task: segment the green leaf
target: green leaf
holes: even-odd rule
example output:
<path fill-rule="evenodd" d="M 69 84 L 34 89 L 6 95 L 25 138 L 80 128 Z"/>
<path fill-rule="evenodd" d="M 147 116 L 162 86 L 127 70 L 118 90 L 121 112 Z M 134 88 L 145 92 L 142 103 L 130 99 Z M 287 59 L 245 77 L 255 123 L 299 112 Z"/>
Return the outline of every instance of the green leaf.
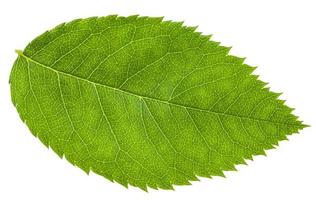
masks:
<path fill-rule="evenodd" d="M 147 191 L 147 187 L 155 188 L 172 189 L 174 185 L 186 185 L 200 177 L 224 176 L 223 171 L 235 170 L 235 164 L 245 164 L 245 159 L 251 159 L 255 155 L 264 155 L 265 150 L 273 148 L 287 136 L 305 127 L 282 101 L 278 99 L 279 94 L 271 92 L 256 76 L 251 74 L 254 68 L 243 63 L 244 59 L 228 55 L 229 48 L 224 47 L 195 31 L 196 28 L 186 27 L 179 23 L 168 21 L 157 18 L 132 16 L 128 17 L 109 16 L 105 17 L 81 19 L 62 24 L 36 38 L 23 51 L 17 51 L 18 57 L 13 67 L 10 79 L 12 100 L 21 118 L 27 125 L 32 133 L 61 157 L 65 157 L 69 162 L 87 172 L 92 171 L 127 187 L 129 184 Z"/>

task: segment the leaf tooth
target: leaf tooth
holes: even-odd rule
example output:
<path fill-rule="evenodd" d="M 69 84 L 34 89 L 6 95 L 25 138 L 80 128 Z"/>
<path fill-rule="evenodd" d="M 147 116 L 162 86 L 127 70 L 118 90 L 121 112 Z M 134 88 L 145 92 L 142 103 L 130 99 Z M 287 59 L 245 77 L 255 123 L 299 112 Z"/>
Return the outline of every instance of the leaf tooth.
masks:
<path fill-rule="evenodd" d="M 82 18 L 78 18 L 78 19 L 73 20 L 69 22 L 63 23 L 65 24 L 59 27 L 64 27 L 62 26 L 66 27 L 73 26 L 73 25 L 78 23 L 83 20 Z"/>
<path fill-rule="evenodd" d="M 111 20 L 115 20 L 116 19 L 118 15 L 114 14 L 111 15 L 98 17 L 100 18 L 98 18 L 99 21 L 103 21 L 104 19 L 104 21 Z"/>
<path fill-rule="evenodd" d="M 262 149 L 261 155 L 260 153 L 259 155 L 265 156 L 263 157 L 267 157 L 267 151 L 272 149 L 276 149 L 275 148 L 272 144 L 271 146 L 268 147 L 270 148 Z"/>
<path fill-rule="evenodd" d="M 237 171 L 236 166 L 236 165 L 240 164 L 238 163 L 234 164 L 230 167 L 232 168 L 226 169 L 224 170 L 226 171 Z"/>
<path fill-rule="evenodd" d="M 231 58 L 231 59 L 235 60 L 238 64 L 243 65 L 246 58 L 244 57 L 240 57 L 229 55 Z"/>
<path fill-rule="evenodd" d="M 215 176 L 224 177 L 225 178 L 226 177 L 223 171 L 224 170 L 218 170 L 217 174 L 212 175 Z"/>
<path fill-rule="evenodd" d="M 201 181 L 198 179 L 193 179 L 195 180 L 188 179 L 186 180 L 181 180 L 181 182 L 176 182 L 172 183 L 172 185 L 177 186 L 184 186 L 191 185 L 193 184 L 189 181 Z"/>
<path fill-rule="evenodd" d="M 307 124 L 305 124 L 302 120 L 298 120 L 299 123 L 301 123 L 301 127 L 303 127 L 299 129 L 301 130 L 302 129 L 304 128 L 311 127 L 311 125 Z"/>
<path fill-rule="evenodd" d="M 173 26 L 176 27 L 183 27 L 184 21 L 173 22 L 171 21 Z"/>
<path fill-rule="evenodd" d="M 136 185 L 132 185 L 138 187 L 142 190 L 146 192 L 148 192 L 148 185 L 146 184 L 137 184 L 139 185 L 135 184 Z M 130 183 L 129 185 L 131 185 Z"/>
<path fill-rule="evenodd" d="M 109 15 L 103 18 L 106 20 L 113 21 L 115 21 L 118 17 L 118 15 L 116 14 L 112 14 L 114 15 Z"/>
<path fill-rule="evenodd" d="M 114 178 L 113 181 L 123 186 L 128 189 L 129 184 L 127 179 L 123 178 Z M 137 185 L 136 187 L 138 187 Z"/>
<path fill-rule="evenodd" d="M 174 191 L 176 189 L 173 187 L 177 185 L 173 182 L 169 181 L 165 183 L 157 183 L 157 189 L 172 190 Z"/>
<path fill-rule="evenodd" d="M 270 87 L 268 87 L 269 83 L 270 82 L 264 82 L 260 80 L 259 79 L 259 75 L 255 75 L 257 83 L 260 85 L 261 85 L 261 89 L 267 92 L 270 92 Z"/>
<path fill-rule="evenodd" d="M 160 24 L 163 25 L 169 26 L 173 25 L 173 22 L 170 20 L 163 20 L 165 21 L 161 21 Z"/>
<path fill-rule="evenodd" d="M 87 171 L 87 173 L 86 171 L 87 175 L 91 175 L 90 174 L 92 170 L 92 166 L 90 166 Z"/>
<path fill-rule="evenodd" d="M 192 30 L 190 31 L 195 32 L 198 28 L 200 26 L 192 26 L 188 27 L 188 30 Z"/>
<path fill-rule="evenodd" d="M 198 177 L 199 176 L 197 172 L 193 172 L 192 175 L 193 176 L 189 178 L 189 180 L 188 181 L 190 185 L 191 183 L 189 181 L 200 181 Z"/>
<path fill-rule="evenodd" d="M 245 57 L 240 57 L 241 61 L 241 64 L 244 64 L 246 59 L 248 58 Z"/>
<path fill-rule="evenodd" d="M 241 160 L 239 164 L 240 165 L 247 165 L 246 160 L 247 159 L 249 159 L 248 155 L 245 155 Z M 251 155 L 250 154 L 250 156 L 251 156 Z"/>
<path fill-rule="evenodd" d="M 154 188 L 149 185 L 148 184 L 149 187 L 157 190 L 160 189 L 170 190 L 174 190 L 173 184 L 170 183 L 170 182 L 163 184 L 165 183 L 160 183 L 158 182 Z"/>
<path fill-rule="evenodd" d="M 247 64 L 243 63 L 243 65 L 248 67 L 248 68 L 252 69 L 250 73 L 252 76 L 255 70 L 256 71 L 258 67 L 259 66 L 251 66 Z M 245 59 L 246 59 L 246 58 L 245 57 Z"/>
<path fill-rule="evenodd" d="M 123 16 L 119 15 L 117 15 L 116 20 L 126 20 L 127 18 Z"/>
<path fill-rule="evenodd" d="M 73 165 L 75 166 L 74 160 L 72 160 L 70 156 L 67 154 L 65 154 L 63 155 L 65 159 Z"/>
<path fill-rule="evenodd" d="M 164 17 L 162 16 L 158 17 L 154 17 L 153 19 L 154 19 L 156 23 L 161 23 L 164 19 Z"/>
<path fill-rule="evenodd" d="M 253 157 L 258 155 L 267 156 L 265 150 L 265 149 L 259 149 L 258 152 L 253 155 Z M 265 148 L 267 149 L 266 150 L 275 148 L 272 146 L 274 145 L 270 145 Z"/>
<path fill-rule="evenodd" d="M 279 100 L 278 98 L 284 93 L 280 92 L 275 92 L 269 91 L 269 92 L 274 94 L 275 96 L 276 94 L 276 98 Z M 281 101 L 283 101 L 282 99 Z M 269 87 L 269 89 L 270 89 L 270 88 Z M 284 102 L 285 102 L 285 101 L 284 100 Z"/>
<path fill-rule="evenodd" d="M 46 32 L 50 32 L 52 30 L 58 29 L 63 27 L 66 26 L 68 23 L 64 22 L 56 26 L 55 28 L 51 29 Z M 80 20 L 80 19 L 77 19 L 77 20 Z M 74 19 L 73 21 L 75 21 Z M 70 23 L 70 22 L 69 23 Z"/>
<path fill-rule="evenodd" d="M 49 141 L 46 140 L 48 140 L 47 137 L 38 137 L 38 138 L 44 145 L 44 146 L 48 148 L 49 146 Z"/>
<path fill-rule="evenodd" d="M 142 16 L 138 15 L 138 19 L 145 20 L 149 20 L 151 18 L 147 16 Z"/>
<path fill-rule="evenodd" d="M 200 38 L 203 39 L 204 42 L 209 42 L 211 38 L 213 35 L 211 34 L 207 35 L 201 35 Z"/>
<path fill-rule="evenodd" d="M 140 18 L 139 14 L 134 14 L 136 15 L 131 15 L 127 17 L 127 19 L 136 20 Z"/>
<path fill-rule="evenodd" d="M 158 188 L 157 184 L 152 184 L 148 183 L 147 185 L 146 183 L 146 187 L 144 191 L 148 192 L 148 188 L 155 189 L 153 190 L 158 190 L 159 186 Z"/>
<path fill-rule="evenodd" d="M 84 171 L 88 176 L 90 171 L 90 166 L 85 167 L 85 166 L 78 163 L 77 167 Z"/>
<path fill-rule="evenodd" d="M 216 172 L 211 170 L 207 170 L 207 175 L 198 175 L 198 177 L 203 177 L 213 179 L 214 176 L 223 177 L 225 176 L 223 172 L 223 170 L 219 169 L 216 170 Z M 200 179 L 197 180 L 200 181 Z M 193 181 L 195 181 L 194 179 Z"/>
<path fill-rule="evenodd" d="M 211 46 L 215 46 L 216 50 L 219 51 L 220 51 L 221 55 L 226 56 L 230 56 L 229 53 L 231 49 L 231 47 L 222 46 L 221 47 L 220 42 L 212 41 L 211 42 L 213 45 Z M 205 44 L 203 45 L 209 45 L 209 43 L 210 41 L 208 39 L 204 38 L 205 39 L 201 38 L 203 39 L 202 42 L 203 43 Z"/>
<path fill-rule="evenodd" d="M 206 48 L 210 46 L 209 41 L 201 32 L 195 31 L 194 33 L 198 39 L 200 44 L 201 49 L 202 48 Z M 214 42 L 212 41 L 213 46 L 215 46 L 215 49 L 218 45 L 217 42 Z"/>
<path fill-rule="evenodd" d="M 97 20 L 99 17 L 95 16 L 91 16 L 93 17 L 89 17 L 81 20 L 80 22 L 89 22 Z"/>
<path fill-rule="evenodd" d="M 96 173 L 94 174 L 100 175 L 104 178 L 112 182 L 113 183 L 114 181 L 113 176 L 111 174 L 107 173 L 103 170 L 102 169 L 100 170 L 95 169 L 97 168 L 91 167 L 91 172 Z"/>
<path fill-rule="evenodd" d="M 202 39 L 203 39 L 202 36 L 203 38 L 202 32 L 199 31 L 195 31 L 195 35 L 196 34 Z"/>
<path fill-rule="evenodd" d="M 137 19 L 146 21 L 146 23 L 149 23 L 153 25 L 162 24 L 166 24 L 163 22 L 166 22 L 162 20 L 165 18 L 161 16 L 159 17 L 149 17 L 145 16 L 147 17 L 140 17 Z M 169 25 L 169 23 L 165 23 L 168 25 Z"/>
<path fill-rule="evenodd" d="M 219 47 L 222 48 L 226 48 L 227 50 L 227 56 L 232 56 L 230 55 L 229 54 L 232 48 L 232 46 L 229 46 L 225 47 L 227 46 L 222 46 L 220 42 L 219 45 Z"/>

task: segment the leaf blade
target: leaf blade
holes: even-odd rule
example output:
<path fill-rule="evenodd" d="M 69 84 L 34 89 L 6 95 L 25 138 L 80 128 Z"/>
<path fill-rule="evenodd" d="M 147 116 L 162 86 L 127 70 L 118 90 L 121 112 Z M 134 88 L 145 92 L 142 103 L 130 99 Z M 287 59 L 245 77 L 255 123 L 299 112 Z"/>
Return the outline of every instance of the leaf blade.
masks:
<path fill-rule="evenodd" d="M 24 51 L 17 51 L 19 56 L 12 71 L 10 80 L 12 99 L 18 111 L 31 130 L 46 146 L 50 146 L 56 153 L 87 172 L 91 170 L 126 186 L 130 184 L 146 190 L 147 187 L 171 189 L 174 184 L 189 184 L 189 180 L 197 180 L 197 176 L 223 176 L 223 170 L 234 170 L 234 165 L 244 163 L 244 159 L 251 159 L 253 155 L 264 154 L 264 150 L 272 148 L 279 141 L 285 139 L 287 134 L 296 132 L 305 126 L 290 112 L 293 111 L 277 99 L 278 95 L 264 88 L 265 84 L 252 75 L 253 68 L 244 64 L 243 59 L 228 55 L 228 48 L 222 47 L 181 24 L 172 22 L 162 22 L 162 19 L 148 18 L 111 16 L 106 18 L 92 18 L 74 21 L 60 26 L 32 41 Z"/>

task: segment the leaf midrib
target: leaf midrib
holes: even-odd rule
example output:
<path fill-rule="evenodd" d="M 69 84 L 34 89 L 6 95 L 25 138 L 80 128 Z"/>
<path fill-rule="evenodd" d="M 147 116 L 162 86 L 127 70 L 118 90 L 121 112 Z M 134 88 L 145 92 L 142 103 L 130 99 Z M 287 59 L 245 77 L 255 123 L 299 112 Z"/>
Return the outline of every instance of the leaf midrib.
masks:
<path fill-rule="evenodd" d="M 150 97 L 144 96 L 128 91 L 127 91 L 120 89 L 107 85 L 91 81 L 87 79 L 78 76 L 54 69 L 43 64 L 31 58 L 26 55 L 20 50 L 16 50 L 16 53 L 20 56 L 31 62 L 32 62 L 45 68 L 55 72 L 56 73 L 62 74 L 91 84 L 100 86 L 130 95 L 137 97 L 141 99 L 147 99 L 159 102 L 165 104 L 171 105 L 184 108 L 185 109 L 198 110 L 196 111 L 206 112 L 219 115 L 226 116 L 236 117 L 250 120 L 257 121 L 268 122 L 274 124 L 278 124 L 292 126 L 300 126 L 300 124 L 298 123 L 290 123 L 280 122 L 264 119 L 246 116 L 242 116 L 233 114 L 226 113 L 213 111 L 199 108 L 181 104 L 169 102 L 169 101 L 159 99 L 154 97 Z"/>

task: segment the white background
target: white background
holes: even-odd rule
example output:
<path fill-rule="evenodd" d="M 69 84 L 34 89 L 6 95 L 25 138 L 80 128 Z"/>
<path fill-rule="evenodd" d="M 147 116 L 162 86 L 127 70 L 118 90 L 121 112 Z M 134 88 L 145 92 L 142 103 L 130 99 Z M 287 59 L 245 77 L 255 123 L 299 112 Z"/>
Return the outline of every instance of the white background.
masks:
<path fill-rule="evenodd" d="M 216 1 L 208 0 L 202 1 L 196 0 L 56 0 L 1 0 L 0 5 L 0 151 L 0 200 L 21 199 L 161 199 L 266 199 L 316 199 L 316 128 L 316 100 L 315 96 L 316 76 L 316 6 L 315 1 L 299 0 L 272 1 L 238 0 L 231 1 L 221 0 Z M 191 186 L 177 186 L 175 191 L 151 190 L 147 193 L 133 187 L 128 189 L 94 174 L 87 176 L 84 172 L 61 159 L 52 151 L 46 148 L 29 131 L 19 118 L 17 113 L 11 102 L 8 80 L 12 65 L 17 56 L 14 49 L 23 49 L 33 38 L 62 22 L 66 22 L 76 18 L 95 16 L 103 16 L 111 14 L 128 15 L 135 14 L 150 16 L 164 16 L 167 20 L 184 21 L 186 25 L 199 26 L 198 30 L 206 34 L 213 34 L 213 40 L 219 41 L 226 46 L 233 46 L 231 54 L 247 58 L 246 63 L 258 67 L 255 73 L 260 74 L 261 79 L 268 82 L 273 91 L 283 92 L 282 99 L 286 99 L 289 106 L 297 108 L 294 112 L 311 127 L 289 137 L 289 141 L 283 141 L 277 149 L 267 151 L 267 157 L 258 156 L 252 161 L 248 161 L 248 166 L 237 166 L 238 172 L 226 172 L 227 178 L 202 179 L 198 182 L 193 182 Z"/>

